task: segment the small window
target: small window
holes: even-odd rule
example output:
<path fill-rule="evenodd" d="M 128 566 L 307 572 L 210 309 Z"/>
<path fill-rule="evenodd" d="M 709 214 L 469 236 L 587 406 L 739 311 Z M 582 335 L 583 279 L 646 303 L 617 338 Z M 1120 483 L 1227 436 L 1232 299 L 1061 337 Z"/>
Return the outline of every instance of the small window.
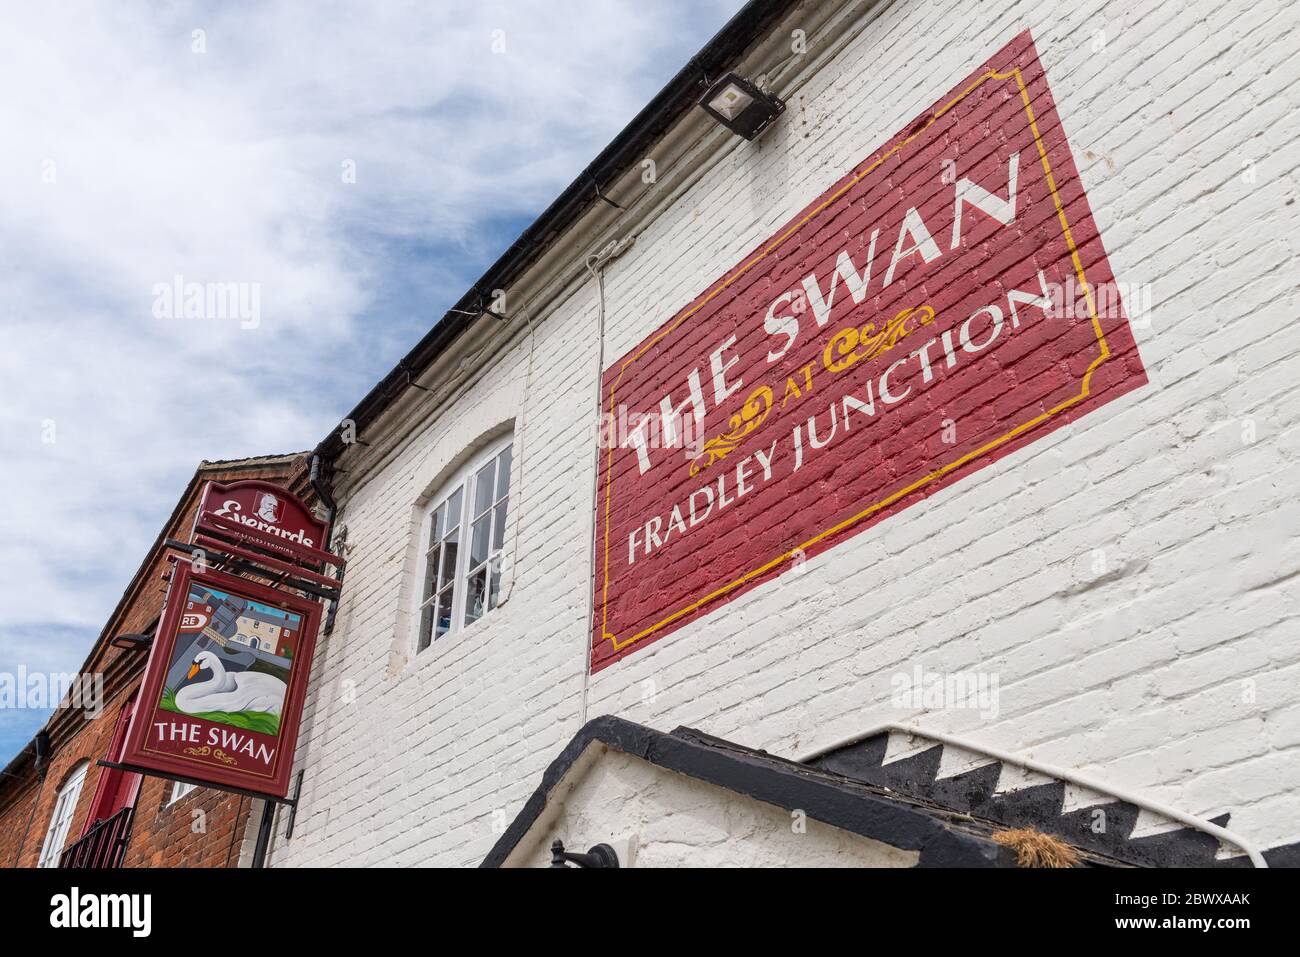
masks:
<path fill-rule="evenodd" d="M 434 500 L 424 520 L 422 536 L 422 564 L 417 651 L 423 651 L 440 638 L 480 619 L 498 603 L 512 460 L 511 441 L 498 442 L 475 459 Z"/>
<path fill-rule="evenodd" d="M 195 784 L 178 781 L 174 781 L 168 805 L 174 804 L 196 789 Z"/>
<path fill-rule="evenodd" d="M 52 868 L 58 866 L 87 771 L 90 762 L 82 761 L 67 777 L 58 792 L 37 866 L 45 868 Z"/>

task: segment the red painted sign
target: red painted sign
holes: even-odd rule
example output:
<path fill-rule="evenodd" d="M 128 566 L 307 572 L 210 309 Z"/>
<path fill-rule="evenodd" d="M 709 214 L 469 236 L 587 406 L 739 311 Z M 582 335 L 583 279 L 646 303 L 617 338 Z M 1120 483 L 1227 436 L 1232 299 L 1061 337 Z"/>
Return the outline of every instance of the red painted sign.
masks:
<path fill-rule="evenodd" d="M 1146 377 L 1042 67 L 1027 31 L 958 85 L 604 373 L 592 667 L 600 669 L 1011 452 L 1146 382 Z"/>
<path fill-rule="evenodd" d="M 176 563 L 165 609 L 156 635 L 121 762 L 133 768 L 286 798 L 320 612 L 319 604 L 216 571 L 195 572 L 188 563 Z"/>
<path fill-rule="evenodd" d="M 294 560 L 316 562 L 328 557 L 324 554 L 327 526 L 315 517 L 303 502 L 280 487 L 265 481 L 250 480 L 226 484 L 210 482 L 206 485 L 196 518 L 196 530 L 245 542 Z"/>

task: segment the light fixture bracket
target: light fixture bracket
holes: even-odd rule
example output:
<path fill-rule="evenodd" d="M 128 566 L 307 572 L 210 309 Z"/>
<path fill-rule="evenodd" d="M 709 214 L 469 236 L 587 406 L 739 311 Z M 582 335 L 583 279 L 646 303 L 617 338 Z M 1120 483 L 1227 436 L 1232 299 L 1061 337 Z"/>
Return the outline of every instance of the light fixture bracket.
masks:
<path fill-rule="evenodd" d="M 132 651 L 140 651 L 147 650 L 153 642 L 153 635 L 142 634 L 122 634 L 111 639 L 110 644 L 117 648 Z"/>
<path fill-rule="evenodd" d="M 752 141 L 768 128 L 785 109 L 784 101 L 761 89 L 753 82 L 733 72 L 729 72 L 711 84 L 699 102 L 699 106 L 722 125 L 743 138 Z"/>

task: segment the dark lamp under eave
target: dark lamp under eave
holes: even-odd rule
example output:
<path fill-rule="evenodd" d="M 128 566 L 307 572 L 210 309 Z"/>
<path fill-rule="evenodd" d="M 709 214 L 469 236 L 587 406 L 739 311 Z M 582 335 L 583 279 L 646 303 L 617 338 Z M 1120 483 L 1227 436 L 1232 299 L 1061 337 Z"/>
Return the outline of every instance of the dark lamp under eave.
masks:
<path fill-rule="evenodd" d="M 765 130 L 785 109 L 785 104 L 778 98 L 762 90 L 752 82 L 734 73 L 729 73 L 712 84 L 699 102 L 700 106 L 726 128 L 748 140 L 753 140 Z"/>
<path fill-rule="evenodd" d="M 110 641 L 111 645 L 120 649 L 135 651 L 148 649 L 153 639 L 152 635 L 144 634 L 122 634 L 117 636 Z"/>

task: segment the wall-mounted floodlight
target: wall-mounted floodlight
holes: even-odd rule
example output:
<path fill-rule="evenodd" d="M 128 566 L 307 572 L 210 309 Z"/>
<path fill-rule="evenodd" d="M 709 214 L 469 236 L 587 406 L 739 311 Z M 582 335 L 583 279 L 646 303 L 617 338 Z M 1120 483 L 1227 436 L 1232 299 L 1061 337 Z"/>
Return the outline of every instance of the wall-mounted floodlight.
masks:
<path fill-rule="evenodd" d="M 110 641 L 111 645 L 120 649 L 136 651 L 147 650 L 151 644 L 153 639 L 152 635 L 146 634 L 123 634 L 117 636 Z"/>
<path fill-rule="evenodd" d="M 729 73 L 711 85 L 698 104 L 724 126 L 747 140 L 753 140 L 769 126 L 785 109 L 785 104 L 779 99 L 761 90 L 757 85 L 735 73 Z"/>

